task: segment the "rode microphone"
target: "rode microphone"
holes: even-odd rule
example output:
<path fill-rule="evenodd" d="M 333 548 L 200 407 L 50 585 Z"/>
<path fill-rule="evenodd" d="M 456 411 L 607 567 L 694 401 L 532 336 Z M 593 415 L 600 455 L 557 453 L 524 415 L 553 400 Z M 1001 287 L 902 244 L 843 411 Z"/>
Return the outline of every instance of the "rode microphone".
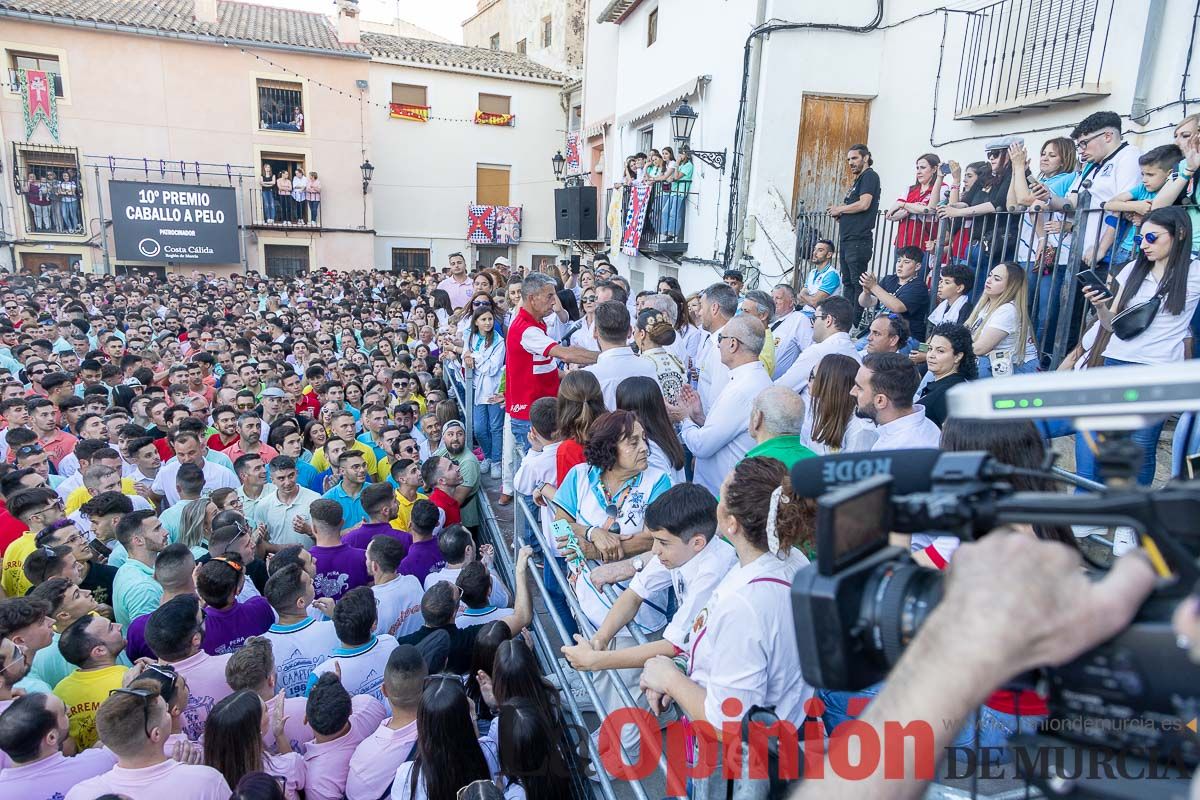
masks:
<path fill-rule="evenodd" d="M 893 494 L 900 495 L 931 491 L 931 476 L 935 466 L 943 454 L 941 450 L 929 448 L 848 453 L 844 453 L 815 458 L 802 459 L 796 462 L 791 471 L 792 492 L 802 497 L 817 498 L 836 488 L 882 474 L 892 475 L 893 481 Z"/>

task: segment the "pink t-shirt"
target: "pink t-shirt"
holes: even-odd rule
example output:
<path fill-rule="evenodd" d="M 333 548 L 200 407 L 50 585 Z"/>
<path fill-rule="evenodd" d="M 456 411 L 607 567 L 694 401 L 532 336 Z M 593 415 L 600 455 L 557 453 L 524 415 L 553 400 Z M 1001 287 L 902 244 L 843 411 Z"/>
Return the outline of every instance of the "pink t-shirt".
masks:
<path fill-rule="evenodd" d="M 284 787 L 286 800 L 299 800 L 299 792 L 305 789 L 306 781 L 306 765 L 302 755 L 298 753 L 274 754 L 263 752 L 263 770 L 269 774 L 284 779 Z"/>
<path fill-rule="evenodd" d="M 91 748 L 69 758 L 59 752 L 40 760 L 19 766 L 11 766 L 0 771 L 0 783 L 6 796 L 31 800 L 50 800 L 63 797 L 72 786 L 85 780 L 108 772 L 117 762 L 116 756 L 105 748 Z"/>
<path fill-rule="evenodd" d="M 190 694 L 188 705 L 184 712 L 183 731 L 193 741 L 200 740 L 208 714 L 216 703 L 232 693 L 224 677 L 226 664 L 232 655 L 228 654 L 213 656 L 200 650 L 194 655 L 174 664 L 176 671 L 185 677 Z"/>
<path fill-rule="evenodd" d="M 314 734 L 310 726 L 305 722 L 306 704 L 306 698 L 302 697 L 284 698 L 284 715 L 286 719 L 284 726 L 284 733 L 288 740 L 292 751 L 302 755 L 305 751 L 307 743 L 314 738 Z M 263 738 L 265 751 L 276 754 L 278 750 L 273 732 L 268 729 Z M 268 719 L 272 719 L 277 700 L 273 697 L 266 701 Z"/>
<path fill-rule="evenodd" d="M 386 717 L 388 712 L 380 702 L 368 695 L 357 695 L 352 698 L 353 708 L 350 720 L 350 730 L 340 738 L 320 743 L 311 740 L 306 746 L 304 758 L 307 769 L 306 800 L 341 800 L 345 793 L 350 761 L 358 745 L 372 733 Z"/>
<path fill-rule="evenodd" d="M 147 768 L 128 769 L 116 765 L 108 772 L 76 784 L 66 795 L 65 800 L 91 800 L 105 794 L 120 794 L 135 800 L 159 800 L 168 795 L 173 800 L 228 800 L 232 792 L 221 772 L 207 766 L 185 764 L 169 759 Z"/>
<path fill-rule="evenodd" d="M 417 725 L 415 720 L 396 731 L 388 727 L 388 718 L 376 730 L 359 744 L 350 760 L 350 769 L 346 785 L 347 800 L 377 800 L 384 794 L 401 764 L 410 759 L 417 737 Z"/>

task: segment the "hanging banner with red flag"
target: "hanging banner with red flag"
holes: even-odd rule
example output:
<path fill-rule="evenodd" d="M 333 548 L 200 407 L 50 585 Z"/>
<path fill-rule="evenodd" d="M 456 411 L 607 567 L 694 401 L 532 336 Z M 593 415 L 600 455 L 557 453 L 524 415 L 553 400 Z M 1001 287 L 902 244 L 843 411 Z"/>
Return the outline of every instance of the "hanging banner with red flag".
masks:
<path fill-rule="evenodd" d="M 44 123 L 55 141 L 59 140 L 56 96 L 50 74 L 44 71 L 20 69 L 18 73 L 25 129 L 25 139 L 29 140 L 39 121 Z"/>
<path fill-rule="evenodd" d="M 580 152 L 580 135 L 578 131 L 572 131 L 567 134 L 566 143 L 566 173 L 569 175 L 577 175 L 582 172 Z"/>
<path fill-rule="evenodd" d="M 490 244 L 494 242 L 495 219 L 496 206 L 470 204 L 468 208 L 468 230 L 466 238 L 469 242 L 477 244 Z"/>
<path fill-rule="evenodd" d="M 630 188 L 629 208 L 626 217 L 621 245 L 621 250 L 624 254 L 632 256 L 638 255 L 645 217 L 648 209 L 651 186 L 635 182 Z"/>
<path fill-rule="evenodd" d="M 515 118 L 514 114 L 502 113 L 494 113 L 477 110 L 474 116 L 474 121 L 476 124 L 501 126 L 511 126 Z"/>
<path fill-rule="evenodd" d="M 429 118 L 430 107 L 410 104 L 398 103 L 389 103 L 389 116 L 392 118 L 426 122 Z"/>

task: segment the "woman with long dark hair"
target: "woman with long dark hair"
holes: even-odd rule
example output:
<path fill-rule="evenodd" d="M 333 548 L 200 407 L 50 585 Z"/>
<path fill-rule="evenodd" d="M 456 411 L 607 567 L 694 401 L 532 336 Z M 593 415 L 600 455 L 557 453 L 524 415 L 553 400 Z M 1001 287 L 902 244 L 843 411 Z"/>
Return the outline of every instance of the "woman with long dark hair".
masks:
<path fill-rule="evenodd" d="M 556 483 L 560 484 L 568 471 L 576 465 L 584 462 L 584 446 L 590 424 L 606 411 L 601 387 L 598 380 L 592 372 L 577 370 L 567 373 L 560 383 L 557 398 L 558 433 L 562 440 L 556 452 Z"/>
<path fill-rule="evenodd" d="M 616 391 L 616 409 L 632 412 L 642 424 L 649 447 L 648 465 L 652 468 L 659 469 L 671 476 L 673 484 L 684 482 L 683 469 L 685 453 L 669 417 L 663 393 L 654 379 L 643 376 L 634 376 L 625 379 L 618 384 Z"/>
<path fill-rule="evenodd" d="M 860 364 L 853 358 L 844 354 L 832 353 L 822 358 L 809 376 L 808 399 L 805 409 L 805 418 L 800 436 L 802 444 L 819 455 L 843 452 L 856 452 L 869 450 L 876 437 L 871 423 L 855 414 L 855 402 L 850 393 Z"/>
<path fill-rule="evenodd" d="M 489 306 L 476 309 L 471 317 L 468 332 L 465 336 L 462 359 L 464 367 L 473 370 L 473 428 L 484 455 L 481 472 L 499 477 L 502 454 L 504 407 L 500 387 L 505 365 L 505 339 L 496 329 L 496 316 Z"/>
<path fill-rule="evenodd" d="M 914 402 L 924 406 L 926 417 L 940 426 L 945 422 L 948 414 L 946 394 L 952 387 L 978 377 L 977 362 L 970 333 L 966 327 L 953 323 L 942 323 L 934 328 L 930 336 L 926 361 L 928 371 L 918 388 Z"/>
<path fill-rule="evenodd" d="M 478 780 L 491 780 L 498 770 L 495 754 L 477 738 L 470 714 L 470 703 L 459 679 L 456 675 L 433 675 L 428 677 L 418 706 L 417 719 L 418 735 L 414 759 L 403 764 L 398 768 L 391 792 L 391 800 L 455 800 L 458 790 Z"/>
<path fill-rule="evenodd" d="M 902 247 L 914 246 L 924 250 L 925 242 L 932 238 L 937 224 L 933 211 L 939 199 L 942 175 L 939 169 L 942 160 L 936 154 L 926 153 L 916 159 L 914 183 L 907 189 L 906 194 L 898 199 L 885 216 L 889 220 L 898 222 L 894 244 L 897 251 Z"/>
<path fill-rule="evenodd" d="M 283 703 L 277 703 L 277 712 L 268 716 L 265 703 L 254 690 L 243 689 L 217 702 L 209 713 L 204 732 L 204 763 L 218 770 L 231 786 L 236 786 L 246 774 L 262 771 L 284 779 L 284 789 L 287 800 L 296 800 L 306 783 L 305 762 L 300 754 L 292 752 L 290 742 L 284 731 Z M 265 752 L 262 736 L 268 732 L 273 732 L 278 755 Z"/>
<path fill-rule="evenodd" d="M 1084 294 L 1096 311 L 1102 329 L 1092 350 L 1101 354 L 1103 367 L 1135 365 L 1164 365 L 1181 361 L 1188 356 L 1185 345 L 1191 321 L 1200 302 L 1200 262 L 1192 258 L 1192 223 L 1187 210 L 1178 206 L 1152 210 L 1140 227 L 1141 240 L 1137 258 L 1124 267 L 1117 276 L 1114 297 L 1106 298 L 1093 289 L 1084 288 Z M 1138 483 L 1147 487 L 1154 480 L 1157 444 L 1163 427 L 1162 421 L 1133 432 L 1132 439 L 1143 448 L 1143 459 L 1138 474 Z"/>
<path fill-rule="evenodd" d="M 432 313 L 436 316 L 438 323 L 438 327 L 443 327 L 447 325 L 450 318 L 454 312 L 449 295 L 445 290 L 439 289 L 435 289 L 430 294 L 429 299 L 432 306 Z"/>
<path fill-rule="evenodd" d="M 496 653 L 500 646 L 512 638 L 512 633 L 509 627 L 501 621 L 497 620 L 481 625 L 472 649 L 472 659 L 466 687 L 468 696 L 475 706 L 476 716 L 482 726 L 494 717 L 493 709 L 497 704 L 492 693 L 493 670 L 496 659 Z"/>
<path fill-rule="evenodd" d="M 570 771 L 566 757 L 571 751 L 564 748 L 561 734 L 552 718 L 548 718 L 539 706 L 529 698 L 517 697 L 504 703 L 499 712 L 499 740 L 504 743 L 499 749 L 500 782 L 505 785 L 505 796 L 514 799 L 519 796 L 514 790 L 519 788 L 527 800 L 558 800 L 571 796 Z"/>

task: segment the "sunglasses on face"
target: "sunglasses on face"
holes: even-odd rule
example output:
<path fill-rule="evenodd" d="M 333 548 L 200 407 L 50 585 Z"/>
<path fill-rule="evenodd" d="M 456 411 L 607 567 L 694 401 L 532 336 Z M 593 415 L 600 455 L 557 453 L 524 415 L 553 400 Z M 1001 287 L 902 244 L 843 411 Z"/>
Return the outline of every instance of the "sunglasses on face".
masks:
<path fill-rule="evenodd" d="M 1152 245 L 1158 241 L 1160 235 L 1153 232 L 1148 232 L 1144 234 L 1136 235 L 1134 238 L 1135 245 L 1139 245 L 1144 241 Z"/>

